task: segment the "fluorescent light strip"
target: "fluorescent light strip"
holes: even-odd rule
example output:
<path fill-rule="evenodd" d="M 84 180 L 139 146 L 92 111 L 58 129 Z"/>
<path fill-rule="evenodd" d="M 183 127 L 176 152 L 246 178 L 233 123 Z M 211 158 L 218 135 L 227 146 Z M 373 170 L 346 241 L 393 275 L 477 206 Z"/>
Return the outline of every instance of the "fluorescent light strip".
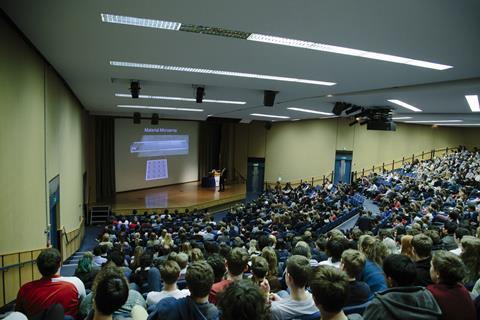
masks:
<path fill-rule="evenodd" d="M 454 123 L 463 122 L 463 120 L 417 120 L 413 121 L 405 121 L 405 123 Z"/>
<path fill-rule="evenodd" d="M 292 107 L 287 108 L 287 109 L 296 111 L 309 113 L 325 115 L 333 115 L 333 113 L 330 113 L 324 112 L 308 109 Z"/>
<path fill-rule="evenodd" d="M 260 117 L 274 118 L 285 119 L 290 119 L 290 117 L 286 116 L 269 115 L 267 114 L 266 114 L 253 113 L 249 115 Z"/>
<path fill-rule="evenodd" d="M 405 120 L 410 119 L 413 117 L 393 117 L 392 120 Z"/>
<path fill-rule="evenodd" d="M 480 126 L 480 123 L 472 124 L 467 124 L 463 123 L 459 124 L 446 124 L 438 123 L 435 125 L 444 126 Z"/>
<path fill-rule="evenodd" d="M 480 107 L 479 102 L 478 95 L 465 95 L 465 97 L 469 105 L 472 112 L 480 112 Z"/>
<path fill-rule="evenodd" d="M 141 95 L 139 95 L 139 98 L 146 99 L 170 100 L 177 101 L 183 101 L 196 102 L 196 99 L 192 98 L 175 97 L 163 96 Z M 203 102 L 211 103 L 215 103 L 230 104 L 243 105 L 247 103 L 244 101 L 239 101 L 221 100 L 203 99 Z M 127 94 L 117 93 L 115 95 L 116 97 L 120 97 L 131 98 L 131 94 Z"/>
<path fill-rule="evenodd" d="M 302 83 L 318 85 L 331 86 L 335 85 L 337 83 L 313 80 L 295 78 L 265 75 L 248 73 L 237 72 L 217 70 L 209 69 L 186 67 L 174 66 L 151 64 L 129 62 L 115 61 L 110 61 L 111 66 L 128 67 L 137 68 L 152 69 L 170 71 L 189 72 L 193 73 L 208 74 L 237 77 L 250 78 L 281 81 Z"/>
<path fill-rule="evenodd" d="M 152 106 L 148 106 L 128 105 L 117 105 L 117 107 L 122 108 L 144 109 L 166 110 L 171 111 L 184 111 L 197 112 L 201 112 L 205 111 L 203 109 L 183 108 L 168 107 Z"/>
<path fill-rule="evenodd" d="M 115 24 L 130 25 L 135 26 L 152 28 L 170 30 L 177 31 L 181 28 L 181 23 L 177 22 L 166 21 L 160 20 L 139 18 L 135 17 L 107 14 L 103 14 L 102 12 L 101 16 L 102 22 L 112 23 Z"/>
<path fill-rule="evenodd" d="M 246 39 L 248 40 L 273 44 L 307 49 L 333 53 L 354 56 L 390 62 L 410 65 L 427 68 L 438 70 L 445 70 L 453 67 L 452 66 L 440 64 L 397 56 L 368 51 L 361 50 L 313 42 L 280 37 L 260 34 L 253 33 Z"/>
<path fill-rule="evenodd" d="M 422 112 L 422 110 L 406 103 L 402 101 L 394 99 L 389 99 L 388 101 L 392 103 L 396 104 L 405 108 L 411 110 L 415 112 Z"/>

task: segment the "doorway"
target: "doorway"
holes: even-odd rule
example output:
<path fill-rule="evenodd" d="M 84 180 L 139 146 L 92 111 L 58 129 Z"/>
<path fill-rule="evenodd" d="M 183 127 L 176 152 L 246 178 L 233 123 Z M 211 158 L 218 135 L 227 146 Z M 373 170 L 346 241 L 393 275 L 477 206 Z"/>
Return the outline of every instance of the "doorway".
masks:
<path fill-rule="evenodd" d="M 252 197 L 256 197 L 263 192 L 264 179 L 265 163 L 265 158 L 248 158 L 247 171 L 247 200 Z"/>
<path fill-rule="evenodd" d="M 335 159 L 335 167 L 334 182 L 335 184 L 339 183 L 344 183 L 349 184 L 351 181 L 351 175 L 352 161 L 353 151 L 338 151 L 337 149 Z"/>
<path fill-rule="evenodd" d="M 59 175 L 58 175 L 49 181 L 49 216 L 50 220 L 49 237 L 50 243 L 52 247 L 59 249 L 58 237 L 57 228 L 58 228 L 57 221 L 58 216 L 59 218 L 60 202 L 60 193 L 59 191 L 60 185 Z"/>

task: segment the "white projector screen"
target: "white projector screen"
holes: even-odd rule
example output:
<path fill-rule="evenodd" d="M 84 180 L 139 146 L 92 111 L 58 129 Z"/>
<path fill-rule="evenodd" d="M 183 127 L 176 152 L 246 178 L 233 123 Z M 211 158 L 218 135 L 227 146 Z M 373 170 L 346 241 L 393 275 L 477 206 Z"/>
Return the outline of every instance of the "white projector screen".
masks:
<path fill-rule="evenodd" d="M 115 165 L 116 187 L 117 192 L 195 181 L 198 180 L 198 123 L 193 121 L 159 121 L 159 125 L 151 125 L 150 121 L 144 120 L 139 124 L 133 124 L 132 119 L 115 119 Z"/>

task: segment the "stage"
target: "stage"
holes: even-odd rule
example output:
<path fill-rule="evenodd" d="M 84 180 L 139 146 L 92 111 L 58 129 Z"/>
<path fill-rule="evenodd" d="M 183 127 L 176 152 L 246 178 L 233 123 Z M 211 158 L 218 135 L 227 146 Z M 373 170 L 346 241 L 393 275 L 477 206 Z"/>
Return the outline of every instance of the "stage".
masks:
<path fill-rule="evenodd" d="M 223 206 L 243 200 L 246 194 L 246 185 L 242 184 L 226 185 L 225 191 L 219 192 L 218 188 L 201 188 L 201 181 L 173 185 L 169 186 L 117 193 L 114 199 L 97 202 L 89 206 L 102 205 L 110 205 L 112 210 L 116 214 L 131 214 L 133 209 L 137 209 L 139 215 L 146 211 L 151 212 L 155 211 L 159 212 L 166 208 L 173 210 L 177 209 L 182 213 L 187 207 L 190 211 L 195 208 L 199 209 L 212 208 Z"/>

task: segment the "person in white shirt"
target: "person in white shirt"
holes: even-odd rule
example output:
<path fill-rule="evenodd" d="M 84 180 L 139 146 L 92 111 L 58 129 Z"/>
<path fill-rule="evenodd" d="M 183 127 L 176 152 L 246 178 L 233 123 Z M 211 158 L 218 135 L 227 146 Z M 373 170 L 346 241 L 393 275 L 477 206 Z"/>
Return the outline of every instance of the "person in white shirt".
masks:
<path fill-rule="evenodd" d="M 287 261 L 286 275 L 285 277 L 287 285 L 290 290 L 290 297 L 282 298 L 275 294 L 272 295 L 271 310 L 272 320 L 290 319 L 307 315 L 312 315 L 318 313 L 319 311 L 314 302 L 311 294 L 305 290 L 311 270 L 310 264 L 308 258 L 298 255 L 292 255 Z"/>
<path fill-rule="evenodd" d="M 148 307 L 156 305 L 159 301 L 167 297 L 173 297 L 177 299 L 185 297 L 191 295 L 188 289 L 179 290 L 177 286 L 177 281 L 180 274 L 180 268 L 177 262 L 172 260 L 167 260 L 160 268 L 160 274 L 164 284 L 163 290 L 159 292 L 155 291 L 149 292 L 147 296 L 147 305 Z"/>

